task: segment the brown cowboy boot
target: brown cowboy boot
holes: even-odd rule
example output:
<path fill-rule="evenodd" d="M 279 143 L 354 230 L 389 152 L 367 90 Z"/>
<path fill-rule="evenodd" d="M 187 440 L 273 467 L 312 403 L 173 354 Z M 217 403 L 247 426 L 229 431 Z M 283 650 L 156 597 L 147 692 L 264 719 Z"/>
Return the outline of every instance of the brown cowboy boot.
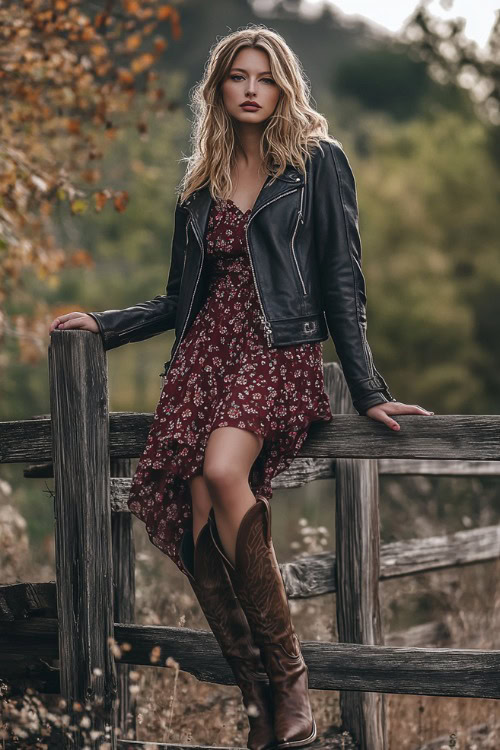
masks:
<path fill-rule="evenodd" d="M 301 652 L 299 640 L 292 623 L 287 597 L 271 538 L 271 508 L 266 498 L 256 497 L 256 503 L 243 516 L 237 533 L 235 566 L 227 559 L 217 530 L 213 507 L 208 518 L 214 542 L 226 565 L 234 590 L 240 601 L 249 623 L 255 642 L 260 648 L 263 662 L 270 679 L 274 701 L 274 725 L 278 748 L 300 747 L 312 743 L 318 734 L 309 699 L 308 686 L 308 669 Z"/>
<path fill-rule="evenodd" d="M 200 530 L 195 546 L 193 543 L 193 533 L 188 530 L 183 535 L 180 550 L 181 562 L 199 603 L 225 658 L 228 662 L 234 675 L 236 683 L 240 688 L 249 723 L 249 732 L 246 746 L 252 750 L 269 750 L 277 745 L 274 733 L 272 710 L 272 695 L 267 674 L 261 660 L 260 652 L 253 640 L 247 619 L 235 594 L 224 564 L 213 543 L 208 523 Z"/>

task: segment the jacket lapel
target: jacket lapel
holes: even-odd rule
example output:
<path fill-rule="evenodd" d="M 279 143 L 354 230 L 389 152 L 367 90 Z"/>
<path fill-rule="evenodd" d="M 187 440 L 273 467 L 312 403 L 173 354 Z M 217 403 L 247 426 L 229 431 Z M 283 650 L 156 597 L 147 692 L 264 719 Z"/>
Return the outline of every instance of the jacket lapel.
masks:
<path fill-rule="evenodd" d="M 292 165 L 288 164 L 283 174 L 278 177 L 273 184 L 270 184 L 271 176 L 268 176 L 254 204 L 250 217 L 268 202 L 273 200 L 294 187 L 300 188 L 304 183 L 304 177 L 302 173 Z M 213 201 L 208 186 L 204 186 L 191 194 L 186 201 L 180 203 L 180 206 L 186 208 L 190 214 L 197 229 L 200 241 L 203 242 Z"/>

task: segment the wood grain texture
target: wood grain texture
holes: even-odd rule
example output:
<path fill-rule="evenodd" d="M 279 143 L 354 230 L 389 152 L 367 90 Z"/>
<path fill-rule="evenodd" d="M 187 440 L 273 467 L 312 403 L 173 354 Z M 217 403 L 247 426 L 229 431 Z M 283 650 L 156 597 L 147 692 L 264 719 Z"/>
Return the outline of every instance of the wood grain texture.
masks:
<path fill-rule="evenodd" d="M 346 643 L 378 645 L 383 643 L 379 596 L 380 554 L 379 507 L 377 461 L 373 460 L 336 458 L 335 504 L 336 562 L 336 615 L 339 640 Z M 342 723 L 362 750 L 387 750 L 387 737 L 385 695 L 375 692 L 341 690 L 339 698 Z M 337 369 L 328 385 L 330 398 L 335 410 L 349 414 L 355 411 L 342 373 Z"/>
<path fill-rule="evenodd" d="M 496 525 L 425 538 L 419 538 L 383 544 L 380 549 L 380 562 L 379 579 L 383 580 L 436 570 L 494 560 L 500 557 L 500 526 Z M 331 552 L 323 552 L 280 565 L 288 596 L 294 600 L 337 592 L 336 554 Z"/>
<path fill-rule="evenodd" d="M 96 705 L 94 722 L 96 729 L 103 731 L 106 725 L 114 726 L 114 703 L 118 691 L 115 665 L 108 640 L 113 634 L 113 604 L 111 534 L 111 514 L 109 498 L 110 468 L 108 449 L 108 402 L 106 357 L 100 341 L 87 331 L 52 331 L 49 349 L 49 373 L 55 494 L 54 502 L 57 599 L 61 693 L 68 702 L 68 711 L 72 713 L 73 701 Z M 110 745 L 116 746 L 114 734 Z"/>
<path fill-rule="evenodd" d="M 379 599 L 379 522 L 378 479 L 375 462 L 367 460 L 338 459 L 337 464 L 336 495 L 336 516 L 337 586 L 336 609 L 339 640 L 343 642 L 374 645 L 383 643 Z M 384 696 L 376 693 L 364 693 L 341 690 L 340 697 L 342 721 L 362 750 L 385 750 L 387 743 Z"/>
<path fill-rule="evenodd" d="M 397 433 L 366 416 L 335 414 L 330 422 L 316 422 L 311 425 L 306 439 L 297 456 L 332 459 L 336 457 L 409 459 L 426 460 L 455 460 L 500 461 L 500 415 L 436 415 L 429 417 L 405 414 L 397 417 L 402 429 Z M 0 464 L 51 460 L 50 435 L 50 418 L 0 423 Z M 110 456 L 114 458 L 130 458 L 142 455 L 153 419 L 153 413 L 138 413 L 112 412 L 109 417 L 110 439 Z"/>
<path fill-rule="evenodd" d="M 389 459 L 378 459 L 378 469 L 379 475 L 428 475 L 451 476 L 500 476 L 500 461 L 433 460 Z"/>
<path fill-rule="evenodd" d="M 60 686 L 58 660 L 54 658 L 17 654 L 8 654 L 3 652 L 0 659 L 0 676 L 9 683 L 12 695 L 22 695 L 27 688 L 32 688 L 41 693 L 60 694 Z M 451 636 L 449 627 L 445 623 L 431 622 L 410 627 L 404 631 L 396 631 L 385 636 L 386 644 L 393 646 L 418 647 L 449 646 Z M 133 718 L 128 726 L 132 729 L 135 718 L 135 706 L 131 702 L 130 710 L 133 714 Z M 117 671 L 130 669 L 131 665 L 117 663 Z"/>
<path fill-rule="evenodd" d="M 135 623 L 135 550 L 133 533 L 132 518 L 130 513 L 114 512 L 111 516 L 112 549 L 113 569 L 113 603 L 114 621 Z M 115 725 L 121 729 L 121 736 L 133 739 L 136 735 L 137 702 L 135 694 L 131 694 L 129 688 L 130 682 L 129 678 L 130 666 L 126 664 L 117 664 L 117 700 L 115 706 Z M 132 467 L 130 459 L 111 459 L 110 472 L 113 477 L 128 477 L 130 482 Z"/>
<path fill-rule="evenodd" d="M 500 650 L 398 647 L 309 641 L 301 641 L 304 656 L 310 670 L 310 688 L 325 690 L 349 690 L 465 697 L 500 698 Z M 160 626 L 149 626 L 115 623 L 114 631 L 116 642 L 130 644 L 131 650 L 123 653 L 121 661 L 131 664 L 164 667 L 168 655 L 179 662 L 181 669 L 204 681 L 225 684 L 234 684 L 234 678 L 212 633 L 206 631 Z M 34 618 L 26 622 L 0 623 L 0 650 L 9 642 L 11 652 L 54 658 L 58 655 L 58 624 L 56 619 Z M 151 661 L 151 655 L 155 646 L 159 646 L 158 661 Z"/>
<path fill-rule="evenodd" d="M 26 582 L 0 585 L 0 621 L 7 621 L 22 620 L 34 616 L 57 617 L 56 586 L 55 582 L 46 582 L 30 583 Z"/>

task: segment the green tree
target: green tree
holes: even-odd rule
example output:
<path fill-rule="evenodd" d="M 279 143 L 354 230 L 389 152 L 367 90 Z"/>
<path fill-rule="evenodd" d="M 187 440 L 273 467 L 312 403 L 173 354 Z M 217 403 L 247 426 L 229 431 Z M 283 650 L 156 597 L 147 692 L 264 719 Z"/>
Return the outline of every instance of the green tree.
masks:
<path fill-rule="evenodd" d="M 479 121 L 472 121 L 457 113 L 448 113 L 434 119 L 425 118 L 398 125 L 381 119 L 366 118 L 363 122 L 368 153 L 362 160 L 354 159 L 360 205 L 360 224 L 364 250 L 364 266 L 368 280 L 368 319 L 374 332 L 370 339 L 378 362 L 399 399 L 422 404 L 444 413 L 497 413 L 499 407 L 500 379 L 497 365 L 500 354 L 500 342 L 493 329 L 500 313 L 500 268 L 498 262 L 498 238 L 500 231 L 498 170 L 489 153 L 489 128 Z"/>

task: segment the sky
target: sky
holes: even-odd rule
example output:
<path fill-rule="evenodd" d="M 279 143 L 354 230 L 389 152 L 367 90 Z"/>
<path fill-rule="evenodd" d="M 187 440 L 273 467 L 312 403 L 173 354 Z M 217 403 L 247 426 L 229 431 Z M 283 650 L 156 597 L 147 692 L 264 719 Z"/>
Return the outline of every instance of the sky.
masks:
<path fill-rule="evenodd" d="M 344 14 L 349 17 L 356 17 L 368 20 L 387 31 L 396 33 L 402 29 L 405 21 L 412 13 L 418 4 L 417 0 L 337 0 L 302 0 L 302 10 L 309 15 L 314 15 L 324 2 L 332 4 Z M 486 45 L 489 32 L 493 26 L 496 10 L 500 9 L 500 0 L 431 0 L 428 7 L 433 14 L 444 19 L 456 18 L 460 16 L 466 19 L 466 25 L 464 31 L 465 36 L 474 41 L 482 48 Z"/>

